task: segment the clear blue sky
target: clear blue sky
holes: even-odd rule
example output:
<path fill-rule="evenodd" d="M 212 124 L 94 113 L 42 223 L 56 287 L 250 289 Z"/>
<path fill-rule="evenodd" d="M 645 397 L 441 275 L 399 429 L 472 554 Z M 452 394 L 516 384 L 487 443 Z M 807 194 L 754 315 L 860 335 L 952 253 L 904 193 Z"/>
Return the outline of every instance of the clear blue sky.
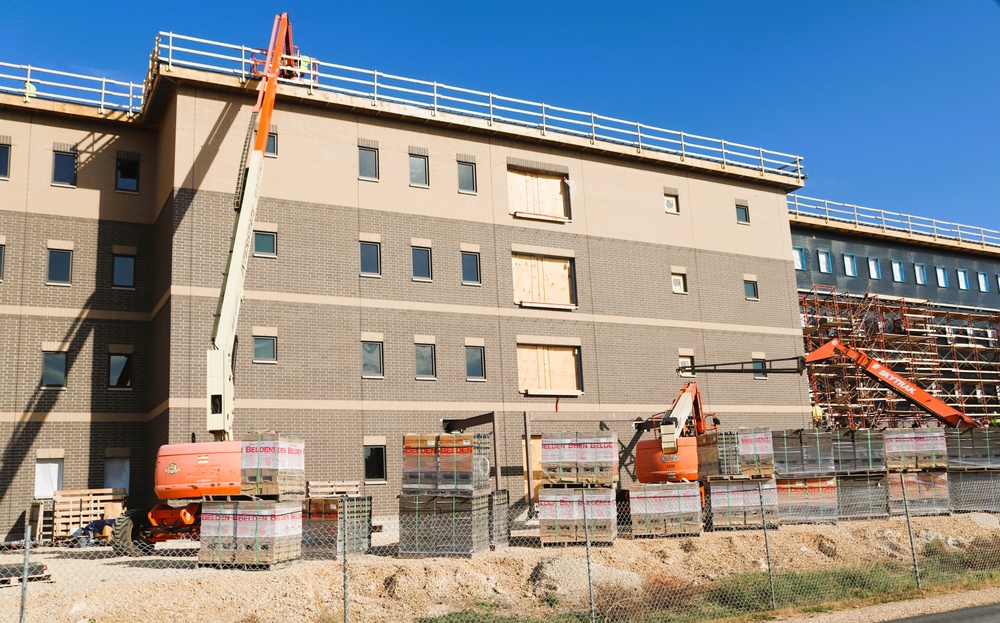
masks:
<path fill-rule="evenodd" d="M 443 0 L 432 2 L 221 2 L 99 3 L 72 1 L 6 0 L 4 33 L 0 40 L 0 60 L 141 82 L 156 33 L 162 29 L 224 42 L 266 46 L 274 13 L 286 9 L 291 15 L 296 42 L 305 54 L 328 61 L 529 99 L 802 155 L 810 176 L 803 194 L 999 229 L 1000 181 L 1000 3 L 996 0 L 894 0 L 835 2 L 628 2 L 479 2 Z"/>

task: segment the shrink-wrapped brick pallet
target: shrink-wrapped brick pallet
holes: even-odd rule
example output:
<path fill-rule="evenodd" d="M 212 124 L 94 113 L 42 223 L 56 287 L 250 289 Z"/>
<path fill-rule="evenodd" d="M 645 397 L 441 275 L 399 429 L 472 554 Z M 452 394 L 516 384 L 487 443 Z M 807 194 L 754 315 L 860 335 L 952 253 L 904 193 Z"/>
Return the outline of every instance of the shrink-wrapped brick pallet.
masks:
<path fill-rule="evenodd" d="M 930 469 L 944 469 L 948 463 L 948 455 L 944 428 L 889 428 L 884 431 L 885 439 L 885 457 L 886 465 L 889 470 Z"/>
<path fill-rule="evenodd" d="M 399 500 L 399 555 L 408 557 L 439 556 L 468 557 L 490 549 L 490 495 L 467 497 L 400 494 Z"/>
<path fill-rule="evenodd" d="M 834 468 L 838 474 L 862 472 L 877 472 L 886 470 L 886 455 L 885 434 L 881 431 L 876 431 L 869 429 L 834 431 L 833 440 Z"/>
<path fill-rule="evenodd" d="M 974 511 L 1000 513 L 1000 471 L 948 471 L 948 488 L 951 510 L 961 512 L 970 512 Z"/>
<path fill-rule="evenodd" d="M 296 559 L 301 556 L 302 527 L 301 501 L 252 500 L 236 502 L 204 502 L 202 506 L 201 537 L 198 559 L 200 564 L 255 566 L 260 565 L 269 566 Z"/>
<path fill-rule="evenodd" d="M 782 524 L 807 523 L 835 523 L 838 518 L 838 483 L 836 477 L 776 479 L 778 513 Z"/>
<path fill-rule="evenodd" d="M 664 483 L 636 484 L 629 487 L 629 498 L 632 532 L 633 537 L 644 536 L 699 535 L 702 530 L 702 509 L 700 485 L 696 482 L 691 483 Z"/>
<path fill-rule="evenodd" d="M 706 510 L 709 514 L 709 523 L 713 529 L 757 527 L 763 527 L 765 520 L 768 527 L 777 526 L 779 518 L 777 502 L 776 484 L 774 479 L 760 480 L 710 480 L 706 485 Z M 763 498 L 763 511 L 761 502 Z"/>
<path fill-rule="evenodd" d="M 338 555 L 342 555 L 345 544 L 349 553 L 367 553 L 371 548 L 372 518 L 372 498 L 368 496 L 344 496 L 332 498 L 307 498 L 303 500 L 303 545 L 320 547 L 326 550 L 335 549 Z"/>
<path fill-rule="evenodd" d="M 775 474 L 779 477 L 786 478 L 828 476 L 835 476 L 832 433 L 807 429 L 791 429 L 772 432 L 774 452 Z"/>
<path fill-rule="evenodd" d="M 559 432 L 542 434 L 541 469 L 544 482 L 552 484 L 574 484 L 611 485 L 617 481 L 619 463 L 617 438 L 614 432 L 600 431 L 593 433 Z"/>
<path fill-rule="evenodd" d="M 585 543 L 589 535 L 590 542 L 612 543 L 617 538 L 617 508 L 614 488 L 553 488 L 544 486 L 539 492 L 539 531 L 542 544 L 574 544 Z"/>
<path fill-rule="evenodd" d="M 244 435 L 241 444 L 241 491 L 244 495 L 284 500 L 300 500 L 305 497 L 306 487 L 304 464 L 304 440 L 301 436 L 271 431 L 253 431 Z"/>
<path fill-rule="evenodd" d="M 947 465 L 949 470 L 968 469 L 1000 469 L 1000 430 L 988 428 L 969 428 L 949 429 L 945 430 L 945 434 L 947 453 Z"/>
<path fill-rule="evenodd" d="M 888 474 L 889 488 L 889 506 L 890 514 L 901 515 L 906 512 L 907 507 L 911 515 L 936 515 L 949 513 L 950 509 L 948 474 L 944 472 L 909 472 Z"/>
<path fill-rule="evenodd" d="M 402 474 L 402 488 L 404 492 L 419 493 L 424 490 L 429 491 L 437 487 L 438 460 L 437 449 L 438 435 L 434 434 L 430 435 L 404 434 L 404 440 Z"/>
<path fill-rule="evenodd" d="M 402 492 L 412 494 L 473 496 L 487 493 L 490 488 L 489 466 L 490 435 L 478 433 L 457 433 L 453 434 L 404 434 Z"/>
<path fill-rule="evenodd" d="M 842 475 L 837 477 L 838 519 L 871 519 L 884 518 L 888 516 L 888 497 L 887 474 Z"/>

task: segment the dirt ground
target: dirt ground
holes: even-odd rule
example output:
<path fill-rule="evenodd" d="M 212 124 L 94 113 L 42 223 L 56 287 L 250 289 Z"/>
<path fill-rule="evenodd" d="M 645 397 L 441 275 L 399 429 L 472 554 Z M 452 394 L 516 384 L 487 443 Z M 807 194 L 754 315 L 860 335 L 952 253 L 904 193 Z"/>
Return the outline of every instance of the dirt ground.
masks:
<path fill-rule="evenodd" d="M 176 542 L 143 559 L 114 557 L 108 548 L 51 548 L 34 552 L 32 560 L 49 565 L 52 582 L 29 583 L 28 620 L 103 623 L 161 619 L 166 611 L 171 621 L 255 623 L 290 620 L 311 622 L 342 620 L 344 576 L 340 560 L 298 560 L 279 570 L 251 571 L 196 568 L 195 547 L 177 547 Z M 470 559 L 396 559 L 388 547 L 381 554 L 356 555 L 348 561 L 349 605 L 352 620 L 376 623 L 406 621 L 476 608 L 482 611 L 542 617 L 587 604 L 588 595 L 585 547 L 538 547 L 537 537 L 518 540 L 516 545 Z M 731 575 L 768 569 L 762 531 L 721 531 L 690 538 L 635 539 L 619 538 L 615 545 L 591 548 L 593 582 L 598 591 L 645 590 L 678 582 L 706 590 Z M 773 568 L 775 572 L 864 566 L 891 560 L 907 566 L 911 556 L 905 518 L 822 525 L 783 526 L 768 533 Z M 932 540 L 959 551 L 977 538 L 1000 536 L 1000 522 L 994 515 L 972 514 L 914 519 L 917 552 Z M 0 587 L 0 621 L 16 621 L 21 589 L 17 585 Z M 791 621 L 876 621 L 894 618 L 826 619 L 819 615 Z M 904 617 L 911 601 L 879 605 Z M 21 553 L 0 554 L 0 564 L 17 564 Z M 675 598 L 668 589 L 663 591 L 663 600 Z"/>

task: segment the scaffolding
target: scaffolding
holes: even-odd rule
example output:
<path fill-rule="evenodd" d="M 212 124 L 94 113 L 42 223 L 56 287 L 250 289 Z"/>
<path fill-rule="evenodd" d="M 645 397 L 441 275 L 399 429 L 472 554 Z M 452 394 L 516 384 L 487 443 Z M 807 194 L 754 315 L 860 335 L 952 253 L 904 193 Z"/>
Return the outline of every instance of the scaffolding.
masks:
<path fill-rule="evenodd" d="M 838 292 L 831 286 L 814 285 L 809 292 L 799 295 L 805 351 L 809 353 L 835 337 L 868 353 L 948 404 L 971 417 L 985 421 L 1000 414 L 1000 313 L 940 306 L 925 300 L 873 294 L 854 295 Z M 936 424 L 933 418 L 867 375 L 851 361 L 832 359 L 809 366 L 811 402 L 821 407 L 830 425 L 839 428 L 902 426 Z"/>

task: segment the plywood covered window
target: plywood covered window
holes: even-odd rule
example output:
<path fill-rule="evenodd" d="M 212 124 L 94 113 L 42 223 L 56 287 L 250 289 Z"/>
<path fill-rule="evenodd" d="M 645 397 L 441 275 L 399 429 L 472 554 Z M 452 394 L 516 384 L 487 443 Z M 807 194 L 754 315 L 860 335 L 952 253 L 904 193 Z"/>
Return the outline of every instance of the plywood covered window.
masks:
<path fill-rule="evenodd" d="M 518 362 L 519 390 L 529 395 L 579 395 L 583 390 L 580 360 L 580 350 L 578 346 L 540 345 L 534 344 L 517 344 Z"/>
<path fill-rule="evenodd" d="M 574 264 L 573 258 L 568 258 L 519 254 L 512 254 L 512 262 L 514 301 L 523 306 L 551 306 L 572 308 L 576 306 Z"/>
<path fill-rule="evenodd" d="M 565 175 L 515 169 L 508 169 L 508 193 L 510 210 L 517 216 L 537 216 L 560 220 L 567 220 L 571 217 L 567 179 Z"/>

